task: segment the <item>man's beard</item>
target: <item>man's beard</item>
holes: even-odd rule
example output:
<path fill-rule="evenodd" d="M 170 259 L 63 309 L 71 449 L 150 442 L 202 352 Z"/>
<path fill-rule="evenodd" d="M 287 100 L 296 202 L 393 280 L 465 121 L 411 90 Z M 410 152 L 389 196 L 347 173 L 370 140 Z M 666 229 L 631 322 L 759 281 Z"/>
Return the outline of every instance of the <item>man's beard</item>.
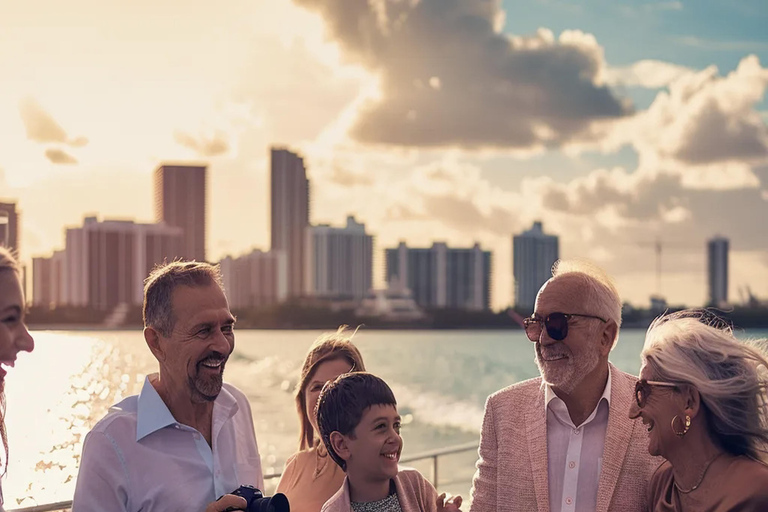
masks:
<path fill-rule="evenodd" d="M 198 362 L 195 368 L 195 374 L 188 377 L 188 382 L 193 398 L 197 398 L 201 401 L 214 401 L 220 392 L 223 384 L 223 373 L 226 362 L 226 356 L 219 354 L 210 354 Z M 201 369 L 202 363 L 211 358 L 216 359 L 224 359 L 219 367 L 219 371 L 212 375 L 206 375 L 202 374 Z"/>
<path fill-rule="evenodd" d="M 549 358 L 561 355 L 567 356 L 567 361 L 564 365 L 562 361 L 552 362 L 543 360 L 541 353 L 542 349 L 541 343 L 537 343 L 535 360 L 544 381 L 566 394 L 570 394 L 574 391 L 587 375 L 591 373 L 599 364 L 599 353 L 595 350 L 584 349 L 577 358 L 565 344 L 548 345 L 544 351 Z"/>

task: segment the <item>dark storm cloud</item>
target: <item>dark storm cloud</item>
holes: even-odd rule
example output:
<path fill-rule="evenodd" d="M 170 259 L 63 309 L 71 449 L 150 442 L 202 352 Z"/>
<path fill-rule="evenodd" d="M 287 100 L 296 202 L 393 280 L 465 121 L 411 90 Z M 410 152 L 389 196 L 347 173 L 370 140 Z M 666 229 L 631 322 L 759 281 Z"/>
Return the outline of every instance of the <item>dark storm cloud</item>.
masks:
<path fill-rule="evenodd" d="M 620 117 L 629 113 L 630 108 L 597 80 L 603 64 L 602 50 L 590 36 L 573 31 L 556 42 L 547 30 L 529 37 L 511 38 L 497 30 L 501 10 L 499 0 L 423 0 L 416 2 L 388 0 L 351 1 L 345 0 L 294 0 L 298 4 L 321 13 L 330 36 L 340 44 L 349 59 L 362 65 L 380 77 L 381 97 L 362 107 L 351 133 L 359 141 L 408 146 L 439 146 L 528 148 L 540 145 L 557 146 L 569 140 L 587 137 L 586 132 L 593 120 Z"/>

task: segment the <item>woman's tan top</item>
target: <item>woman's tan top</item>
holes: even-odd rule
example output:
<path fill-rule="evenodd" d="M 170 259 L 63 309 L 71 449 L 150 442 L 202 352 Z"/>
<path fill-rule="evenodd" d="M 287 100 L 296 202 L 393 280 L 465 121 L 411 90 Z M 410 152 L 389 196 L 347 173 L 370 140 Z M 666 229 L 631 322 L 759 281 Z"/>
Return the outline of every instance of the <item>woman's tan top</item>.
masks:
<path fill-rule="evenodd" d="M 650 512 L 768 512 L 768 466 L 746 457 L 740 457 L 722 457 L 714 461 L 706 473 L 699 487 L 687 494 L 680 492 L 675 483 L 671 464 L 667 461 L 660 465 L 652 477 L 650 485 Z"/>
<path fill-rule="evenodd" d="M 285 494 L 289 501 L 291 512 L 319 512 L 324 503 L 338 491 L 344 482 L 345 472 L 331 459 L 323 445 L 296 453 L 287 460 L 285 469 L 278 484 L 276 491 Z"/>

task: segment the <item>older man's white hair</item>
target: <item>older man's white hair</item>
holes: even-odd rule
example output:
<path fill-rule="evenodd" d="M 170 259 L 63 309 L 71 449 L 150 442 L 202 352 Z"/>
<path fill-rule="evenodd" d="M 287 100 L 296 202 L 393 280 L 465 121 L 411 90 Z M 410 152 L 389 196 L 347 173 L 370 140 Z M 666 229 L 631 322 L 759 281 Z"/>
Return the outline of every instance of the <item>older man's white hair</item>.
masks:
<path fill-rule="evenodd" d="M 558 260 L 553 266 L 552 270 L 553 280 L 557 280 L 566 277 L 573 279 L 582 284 L 585 291 L 583 298 L 584 303 L 590 308 L 589 313 L 614 322 L 620 328 L 622 321 L 622 301 L 613 280 L 604 270 L 588 260 L 574 259 L 572 260 Z M 617 328 L 614 346 L 618 338 L 619 328 Z"/>

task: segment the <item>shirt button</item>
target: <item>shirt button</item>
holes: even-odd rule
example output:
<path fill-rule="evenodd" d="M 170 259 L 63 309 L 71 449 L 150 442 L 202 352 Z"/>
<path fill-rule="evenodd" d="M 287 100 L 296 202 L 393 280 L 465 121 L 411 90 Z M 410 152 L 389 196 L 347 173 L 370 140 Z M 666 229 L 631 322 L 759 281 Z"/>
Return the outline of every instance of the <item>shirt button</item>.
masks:
<path fill-rule="evenodd" d="M 576 463 L 574 461 L 570 461 L 572 462 L 569 462 L 569 467 L 570 469 L 574 469 L 576 467 Z"/>
<path fill-rule="evenodd" d="M 571 505 L 573 502 L 573 501 L 571 497 L 567 497 L 565 501 L 567 505 Z"/>
<path fill-rule="evenodd" d="M 573 433 L 576 435 L 579 435 L 580 433 L 580 429 L 576 428 L 578 429 L 574 429 Z"/>
<path fill-rule="evenodd" d="M 196 433 L 194 435 L 194 440 L 196 441 L 200 439 L 200 435 Z"/>

